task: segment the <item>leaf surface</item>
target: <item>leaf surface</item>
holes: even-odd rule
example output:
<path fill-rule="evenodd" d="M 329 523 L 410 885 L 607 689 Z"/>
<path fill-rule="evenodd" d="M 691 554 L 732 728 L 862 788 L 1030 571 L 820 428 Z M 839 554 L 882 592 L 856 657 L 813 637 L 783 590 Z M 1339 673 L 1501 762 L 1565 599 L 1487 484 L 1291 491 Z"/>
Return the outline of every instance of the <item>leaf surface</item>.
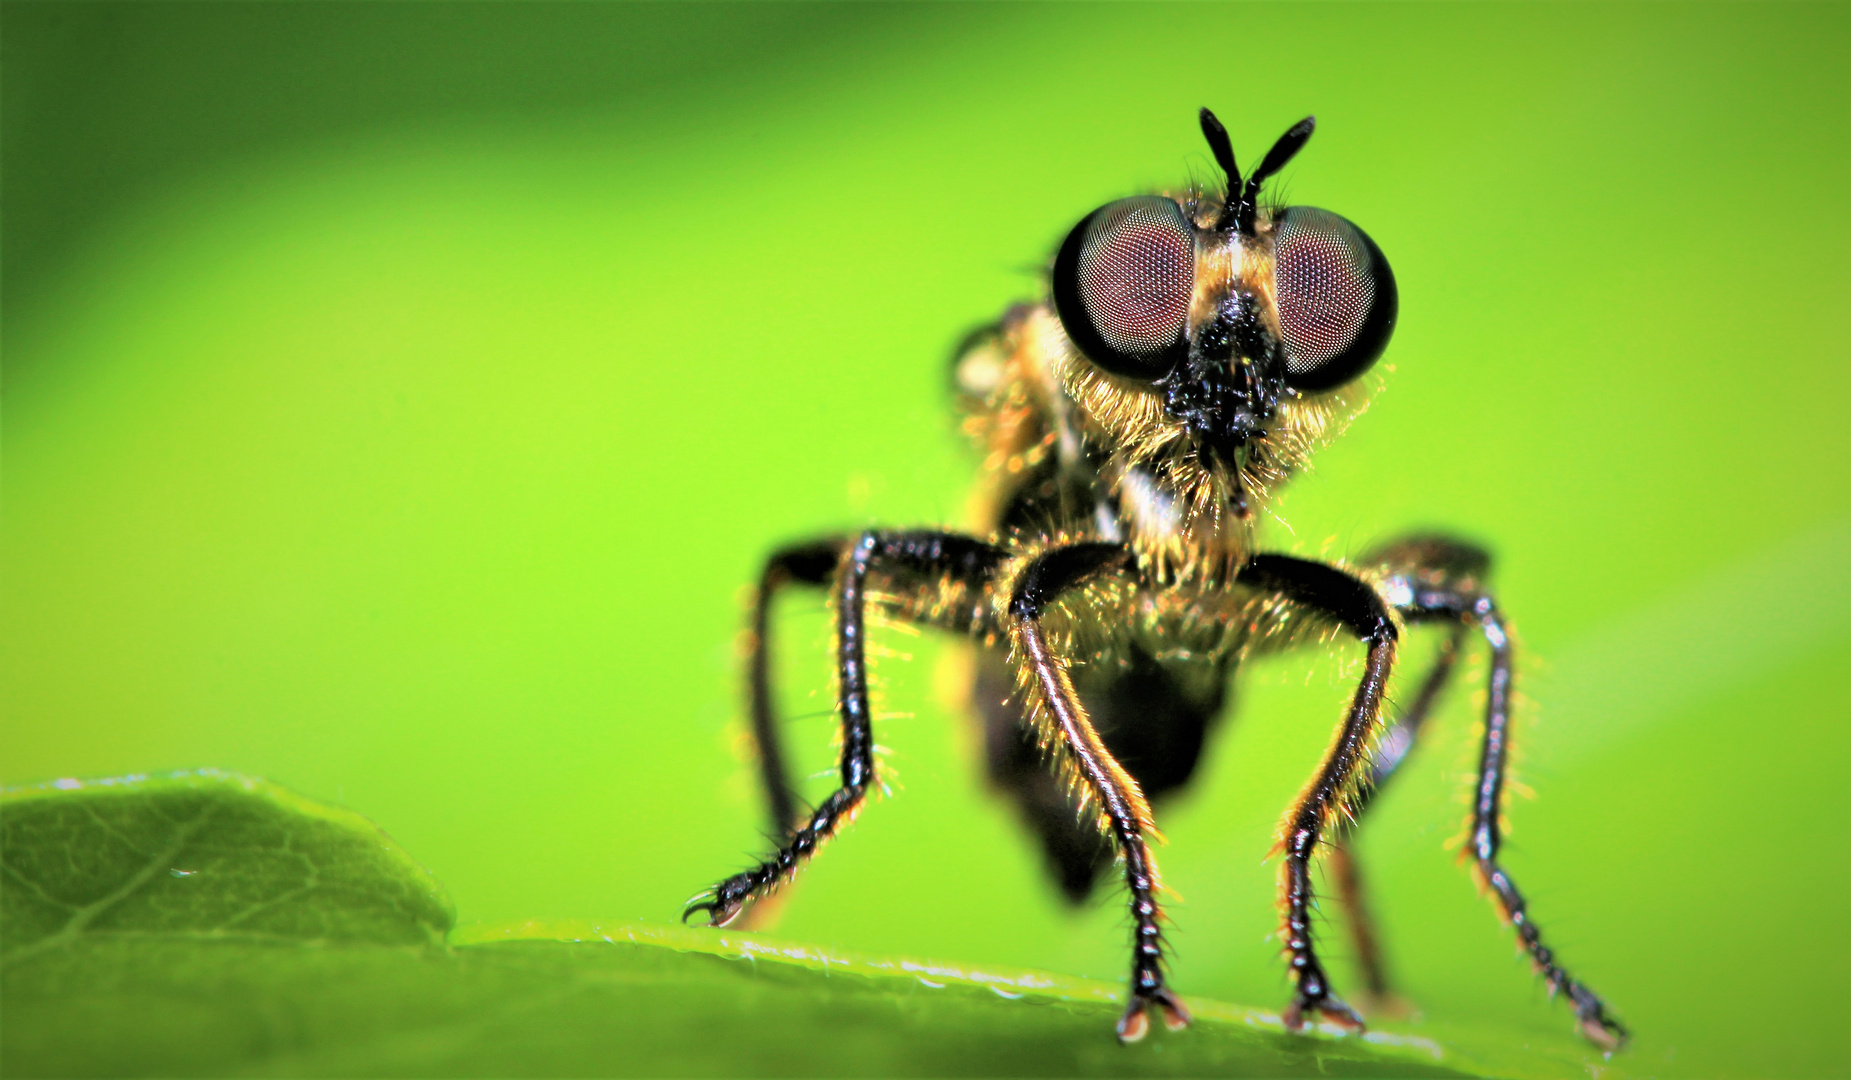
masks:
<path fill-rule="evenodd" d="M 1196 999 L 1194 1028 L 1123 1048 L 1110 1037 L 1122 988 L 1091 979 L 844 954 L 742 934 L 641 925 L 546 921 L 451 931 L 451 907 L 440 886 L 368 821 L 249 778 L 204 772 L 13 790 L 0 799 L 3 867 L 0 932 L 0 1071 L 8 1075 L 766 1075 L 886 1076 L 977 1075 L 1556 1076 L 1583 1072 L 1575 1055 L 1514 1054 L 1489 1043 L 1469 1052 L 1416 1034 L 1288 1035 L 1276 1014 Z"/>
<path fill-rule="evenodd" d="M 359 815 L 315 803 L 264 781 L 212 771 L 89 782 L 65 781 L 6 793 L 0 839 L 8 901 L 0 912 L 0 962 L 13 963 L 93 938 L 148 935 L 304 943 L 439 944 L 455 919 L 443 887 L 385 835 Z"/>

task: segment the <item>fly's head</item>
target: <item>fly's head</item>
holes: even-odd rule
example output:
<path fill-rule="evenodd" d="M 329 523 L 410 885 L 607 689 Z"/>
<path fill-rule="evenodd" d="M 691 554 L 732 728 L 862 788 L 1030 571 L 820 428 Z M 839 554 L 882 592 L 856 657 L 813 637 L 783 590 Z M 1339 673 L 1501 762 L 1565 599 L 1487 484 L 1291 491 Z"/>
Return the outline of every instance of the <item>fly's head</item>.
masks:
<path fill-rule="evenodd" d="M 1314 130 L 1310 117 L 1287 131 L 1243 182 L 1224 127 L 1204 108 L 1201 125 L 1227 181 L 1225 195 L 1143 196 L 1112 202 L 1082 219 L 1063 243 L 1053 267 L 1053 304 L 1069 344 L 1061 380 L 1085 419 L 1089 440 L 1105 452 L 1107 478 L 1125 498 L 1127 485 L 1159 485 L 1181 501 L 1179 530 L 1246 534 L 1256 510 L 1356 403 L 1349 391 L 1383 352 L 1398 314 L 1395 278 L 1380 250 L 1360 228 L 1334 213 L 1310 207 L 1260 205 L 1261 185 L 1296 154 Z"/>

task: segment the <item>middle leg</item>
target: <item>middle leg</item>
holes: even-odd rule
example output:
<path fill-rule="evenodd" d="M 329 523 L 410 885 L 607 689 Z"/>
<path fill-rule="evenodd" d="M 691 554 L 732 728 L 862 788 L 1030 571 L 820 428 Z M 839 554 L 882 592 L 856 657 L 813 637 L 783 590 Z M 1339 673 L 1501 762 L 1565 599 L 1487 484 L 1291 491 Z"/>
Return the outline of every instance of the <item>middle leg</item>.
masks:
<path fill-rule="evenodd" d="M 859 809 L 876 777 L 865 643 L 865 615 L 870 574 L 908 574 L 931 581 L 948 579 L 982 590 L 1006 555 L 1001 549 L 973 538 L 942 532 L 866 532 L 846 548 L 837 575 L 837 633 L 838 711 L 842 727 L 839 787 L 788 833 L 776 853 L 756 866 L 725 879 L 692 900 L 683 911 L 684 922 L 696 913 L 705 913 L 709 925 L 724 926 L 740 915 L 747 905 L 785 882 Z"/>
<path fill-rule="evenodd" d="M 1625 1026 L 1609 1012 L 1602 998 L 1563 967 L 1552 948 L 1547 946 L 1521 892 L 1500 861 L 1502 804 L 1511 740 L 1512 652 L 1509 634 L 1499 610 L 1489 596 L 1450 596 L 1437 591 L 1427 599 L 1436 608 L 1453 606 L 1473 622 L 1491 646 L 1491 661 L 1477 783 L 1474 788 L 1469 849 L 1479 880 L 1490 890 L 1552 996 L 1565 993 L 1572 1003 L 1583 1036 L 1609 1052 L 1622 1046 L 1630 1036 Z"/>

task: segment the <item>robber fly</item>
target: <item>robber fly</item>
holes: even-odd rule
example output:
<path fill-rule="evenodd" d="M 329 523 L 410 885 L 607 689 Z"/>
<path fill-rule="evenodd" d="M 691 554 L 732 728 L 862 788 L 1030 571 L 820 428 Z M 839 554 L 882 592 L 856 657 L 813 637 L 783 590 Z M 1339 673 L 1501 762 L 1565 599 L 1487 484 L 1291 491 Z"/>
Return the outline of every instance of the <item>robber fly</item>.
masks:
<path fill-rule="evenodd" d="M 1282 1018 L 1295 1031 L 1316 1015 L 1351 1029 L 1362 1020 L 1334 991 L 1313 939 L 1311 861 L 1326 854 L 1372 990 L 1385 989 L 1345 836 L 1404 758 L 1469 637 L 1481 636 L 1491 651 L 1484 732 L 1467 845 L 1476 870 L 1552 993 L 1566 994 L 1588 1039 L 1611 1050 L 1627 1036 L 1599 997 L 1560 966 L 1499 859 L 1501 806 L 1511 737 L 1512 650 L 1503 618 L 1485 588 L 1488 555 L 1469 544 L 1435 534 L 1405 537 L 1349 565 L 1254 551 L 1254 521 L 1312 452 L 1361 408 L 1364 376 L 1387 346 L 1397 318 L 1397 283 L 1380 248 L 1354 223 L 1323 209 L 1262 203 L 1262 186 L 1307 143 L 1313 119 L 1292 126 L 1243 180 L 1224 127 L 1207 108 L 1199 119 L 1226 187 L 1119 199 L 1084 217 L 1057 250 L 1046 302 L 1016 307 L 966 341 L 954 359 L 954 380 L 984 460 L 974 531 L 875 530 L 791 546 L 771 556 L 758 585 L 749 638 L 751 717 L 779 850 L 697 896 L 684 912 L 721 926 L 789 879 L 862 805 L 877 776 L 865 636 L 871 615 L 945 628 L 976 640 L 972 704 L 983 721 L 988 769 L 1041 840 L 1067 896 L 1080 900 L 1114 863 L 1123 875 L 1134 925 L 1129 1002 L 1116 1031 L 1126 1043 L 1146 1035 L 1153 1010 L 1173 1029 L 1188 1025 L 1190 1013 L 1167 985 L 1152 801 L 1188 783 L 1235 671 L 1246 656 L 1303 644 L 1353 638 L 1367 654 L 1361 680 L 1321 762 L 1280 823 L 1282 939 L 1295 990 Z M 841 785 L 812 810 L 798 809 L 772 717 L 768 615 L 775 594 L 791 584 L 830 588 L 834 598 Z M 1384 699 L 1405 627 L 1425 622 L 1447 628 L 1436 662 L 1398 716 L 1385 716 Z"/>

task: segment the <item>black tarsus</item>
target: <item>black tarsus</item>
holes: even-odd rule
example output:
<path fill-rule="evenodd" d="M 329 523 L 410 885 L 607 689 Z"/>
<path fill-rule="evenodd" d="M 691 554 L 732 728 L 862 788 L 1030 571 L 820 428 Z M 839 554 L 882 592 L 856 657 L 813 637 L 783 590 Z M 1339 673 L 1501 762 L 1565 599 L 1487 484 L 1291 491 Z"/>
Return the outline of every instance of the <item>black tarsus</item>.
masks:
<path fill-rule="evenodd" d="M 901 569 L 933 579 L 952 577 L 983 586 L 1005 556 L 1002 550 L 974 538 L 936 531 L 868 532 L 861 534 L 843 553 L 837 576 L 837 659 L 839 675 L 838 710 L 842 727 L 839 786 L 802 822 L 785 836 L 776 853 L 752 868 L 729 877 L 689 902 L 683 913 L 683 922 L 698 912 L 707 913 L 709 925 L 723 926 L 741 913 L 747 904 L 787 880 L 861 803 L 875 779 L 874 748 L 865 651 L 866 580 L 871 571 Z"/>
<path fill-rule="evenodd" d="M 775 712 L 771 681 L 770 614 L 777 593 L 787 585 L 827 586 L 831 581 L 848 541 L 840 536 L 806 541 L 777 550 L 766 562 L 759 580 L 750 617 L 748 649 L 748 695 L 752 727 L 772 823 L 772 836 L 780 842 L 787 839 L 799 821 L 796 800 L 786 767 Z"/>

